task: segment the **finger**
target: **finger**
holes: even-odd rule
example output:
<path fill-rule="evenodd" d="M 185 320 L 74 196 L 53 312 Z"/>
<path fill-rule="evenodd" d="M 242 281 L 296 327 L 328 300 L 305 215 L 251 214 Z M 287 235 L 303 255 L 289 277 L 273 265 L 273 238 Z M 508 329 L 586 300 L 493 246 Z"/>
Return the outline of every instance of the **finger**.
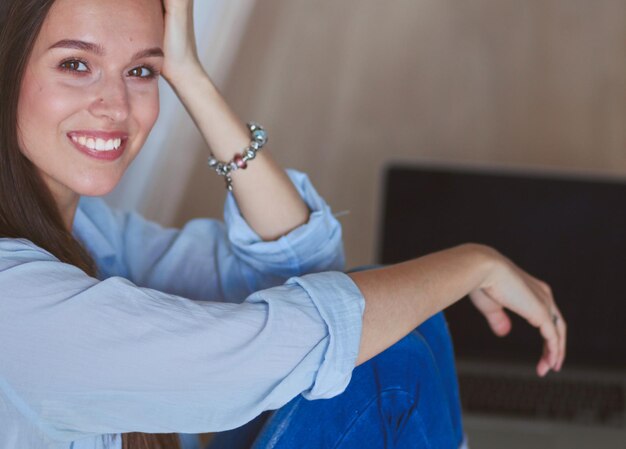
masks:
<path fill-rule="evenodd" d="M 510 333 L 512 326 L 512 322 L 507 314 L 504 309 L 500 309 L 491 312 L 485 315 L 486 318 L 492 330 L 497 336 L 502 337 L 507 335 Z"/>
<path fill-rule="evenodd" d="M 547 345 L 544 342 L 543 353 L 543 354 L 537 365 L 537 374 L 541 377 L 543 377 L 549 372 L 550 368 L 550 364 L 548 360 L 549 356 Z"/>
<path fill-rule="evenodd" d="M 550 314 L 545 310 L 539 326 L 540 333 L 544 339 L 544 353 L 541 359 L 547 363 L 549 368 L 556 368 L 557 365 L 560 358 L 559 334 Z"/>
<path fill-rule="evenodd" d="M 557 371 L 559 370 L 564 360 L 566 343 L 566 327 L 565 322 L 558 308 L 555 303 L 551 287 L 546 283 L 529 275 L 536 292 L 541 293 L 539 295 L 546 306 L 558 338 L 558 342 L 556 356 L 556 362 L 551 367 Z"/>
<path fill-rule="evenodd" d="M 551 287 L 545 282 L 540 280 L 533 277 L 533 278 L 541 290 L 547 295 L 551 298 L 553 298 L 553 295 Z"/>
<path fill-rule="evenodd" d="M 503 308 L 483 312 L 483 314 L 492 331 L 498 336 L 501 337 L 508 335 L 511 331 L 512 325 L 511 320 Z"/>
<path fill-rule="evenodd" d="M 566 355 L 567 329 L 566 323 L 554 300 L 552 289 L 547 283 L 533 278 L 539 289 L 546 295 L 544 300 L 548 306 L 554 326 L 555 326 L 559 338 L 558 345 L 558 356 L 556 364 L 553 368 L 557 371 L 560 371 Z"/>
<path fill-rule="evenodd" d="M 507 335 L 510 331 L 512 327 L 511 320 L 502 307 L 491 299 L 488 295 L 479 290 L 474 292 L 470 295 L 477 309 L 482 313 L 491 329 L 496 335 L 501 337 Z"/>
<path fill-rule="evenodd" d="M 567 346 L 567 325 L 565 321 L 560 313 L 557 308 L 555 315 L 557 317 L 556 326 L 559 335 L 560 341 L 559 340 L 560 348 L 560 356 L 558 361 L 556 370 L 560 371 L 566 356 Z"/>
<path fill-rule="evenodd" d="M 553 304 L 549 309 L 552 322 L 556 330 L 558 337 L 558 351 L 556 363 L 553 367 L 554 370 L 557 371 L 564 358 L 565 344 L 565 340 L 566 336 L 562 324 L 563 319 L 559 312 L 557 307 Z"/>

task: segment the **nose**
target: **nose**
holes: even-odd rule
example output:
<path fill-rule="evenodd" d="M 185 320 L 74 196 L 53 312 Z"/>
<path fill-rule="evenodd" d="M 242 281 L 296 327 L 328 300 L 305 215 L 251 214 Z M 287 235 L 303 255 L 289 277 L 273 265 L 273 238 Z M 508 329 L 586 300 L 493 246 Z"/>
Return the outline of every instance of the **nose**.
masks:
<path fill-rule="evenodd" d="M 126 84 L 123 79 L 114 78 L 110 78 L 106 80 L 102 80 L 96 95 L 90 106 L 90 111 L 95 117 L 107 119 L 112 122 L 123 122 L 128 118 L 130 111 L 129 97 Z"/>

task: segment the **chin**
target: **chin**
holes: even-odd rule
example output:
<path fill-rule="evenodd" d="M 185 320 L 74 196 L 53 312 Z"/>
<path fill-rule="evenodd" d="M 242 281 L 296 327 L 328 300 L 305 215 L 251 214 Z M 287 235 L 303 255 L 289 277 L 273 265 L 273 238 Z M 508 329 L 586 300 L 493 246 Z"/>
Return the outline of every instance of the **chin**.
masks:
<path fill-rule="evenodd" d="M 119 182 L 120 178 L 114 178 L 116 179 L 97 180 L 97 182 L 93 182 L 96 180 L 89 180 L 88 182 L 84 182 L 74 186 L 73 191 L 78 194 L 82 196 L 103 196 L 108 194 L 116 187 Z"/>

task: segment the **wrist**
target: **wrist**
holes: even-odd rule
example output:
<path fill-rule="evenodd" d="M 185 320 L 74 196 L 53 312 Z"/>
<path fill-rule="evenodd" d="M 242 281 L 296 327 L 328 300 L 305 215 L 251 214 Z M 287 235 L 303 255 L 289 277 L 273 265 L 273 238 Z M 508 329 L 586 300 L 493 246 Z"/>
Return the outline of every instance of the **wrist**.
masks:
<path fill-rule="evenodd" d="M 498 273 L 502 274 L 502 270 L 508 269 L 510 261 L 495 249 L 487 245 L 470 243 L 472 244 L 467 244 L 467 250 L 471 251 L 475 260 L 473 263 L 478 273 L 477 278 L 478 282 L 472 291 L 492 288 L 495 280 L 498 278 Z"/>
<path fill-rule="evenodd" d="M 247 125 L 250 135 L 249 145 L 247 145 L 241 153 L 235 153 L 232 160 L 227 162 L 221 161 L 216 157 L 214 152 L 209 159 L 207 164 L 220 175 L 225 177 L 226 185 L 227 190 L 232 191 L 232 175 L 240 169 L 246 169 L 249 161 L 253 160 L 257 157 L 257 153 L 264 147 L 267 142 L 267 133 L 262 126 L 255 122 L 249 122 Z"/>

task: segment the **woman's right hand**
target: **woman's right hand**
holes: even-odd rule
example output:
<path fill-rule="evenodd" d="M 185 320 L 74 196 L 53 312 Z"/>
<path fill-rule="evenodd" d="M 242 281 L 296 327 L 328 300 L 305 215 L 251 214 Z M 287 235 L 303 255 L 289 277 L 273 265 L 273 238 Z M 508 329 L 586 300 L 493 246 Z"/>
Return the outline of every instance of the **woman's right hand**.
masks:
<path fill-rule="evenodd" d="M 164 50 L 165 56 L 162 71 L 163 76 L 170 82 L 175 90 L 179 90 L 188 80 L 189 73 L 202 73 L 201 64 L 198 57 L 197 51 L 193 17 L 193 0 L 165 0 L 165 17 Z"/>
<path fill-rule="evenodd" d="M 550 287 L 544 282 L 530 275 L 518 267 L 514 263 L 491 248 L 483 247 L 485 251 L 489 252 L 492 262 L 492 266 L 484 280 L 478 288 L 470 292 L 469 296 L 472 302 L 485 317 L 493 332 L 500 337 L 509 333 L 511 329 L 511 321 L 504 309 L 508 309 L 524 318 L 533 326 L 539 330 L 544 340 L 544 346 L 543 353 L 537 365 L 537 374 L 544 377 L 550 369 L 559 371 L 564 361 L 566 350 L 567 329 L 565 321 L 554 300 Z"/>
<path fill-rule="evenodd" d="M 235 156 L 245 150 L 251 142 L 249 130 L 227 103 L 202 66 L 198 54 L 194 29 L 194 0 L 165 0 L 165 19 L 163 76 L 171 85 L 201 133 L 215 158 L 222 161 L 232 161 Z M 255 157 L 246 170 L 238 170 L 232 175 L 235 188 L 233 192 L 242 215 L 251 228 L 265 241 L 276 240 L 309 221 L 310 211 L 285 171 L 274 160 L 266 149 Z"/>

